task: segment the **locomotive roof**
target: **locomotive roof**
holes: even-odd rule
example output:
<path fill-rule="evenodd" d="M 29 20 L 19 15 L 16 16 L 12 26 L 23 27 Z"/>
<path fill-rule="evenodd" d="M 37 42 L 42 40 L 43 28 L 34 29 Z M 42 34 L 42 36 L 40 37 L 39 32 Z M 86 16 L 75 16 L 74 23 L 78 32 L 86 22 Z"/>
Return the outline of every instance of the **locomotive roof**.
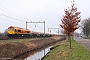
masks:
<path fill-rule="evenodd" d="M 15 28 L 24 29 L 26 28 L 17 27 L 11 26 L 7 28 Z M 28 30 L 30 29 L 25 29 Z"/>

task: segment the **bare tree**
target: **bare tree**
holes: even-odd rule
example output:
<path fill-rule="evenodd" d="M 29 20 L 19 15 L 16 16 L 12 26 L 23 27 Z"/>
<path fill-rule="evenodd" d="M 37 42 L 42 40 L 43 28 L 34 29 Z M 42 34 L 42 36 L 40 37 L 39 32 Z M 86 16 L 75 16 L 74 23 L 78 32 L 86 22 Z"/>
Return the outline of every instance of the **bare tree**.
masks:
<path fill-rule="evenodd" d="M 81 26 L 83 34 L 88 37 L 90 34 L 90 18 L 86 19 L 85 18 L 82 22 L 82 25 Z"/>
<path fill-rule="evenodd" d="M 0 33 L 0 39 L 7 39 L 8 38 L 7 35 L 7 29 L 5 29 L 4 33 Z"/>
<path fill-rule="evenodd" d="M 4 37 L 7 38 L 8 38 L 7 35 L 7 29 L 5 29 L 4 33 Z"/>

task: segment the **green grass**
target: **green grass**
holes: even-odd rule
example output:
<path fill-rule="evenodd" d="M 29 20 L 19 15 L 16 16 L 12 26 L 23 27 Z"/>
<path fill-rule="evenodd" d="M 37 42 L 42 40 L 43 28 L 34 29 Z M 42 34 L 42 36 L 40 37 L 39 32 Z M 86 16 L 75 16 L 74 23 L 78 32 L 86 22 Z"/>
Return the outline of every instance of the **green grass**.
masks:
<path fill-rule="evenodd" d="M 72 48 L 70 49 L 69 43 L 66 39 L 65 41 L 59 43 L 59 46 L 55 48 L 48 53 L 43 60 L 90 60 L 90 51 L 89 51 L 75 41 L 73 39 L 72 44 Z"/>

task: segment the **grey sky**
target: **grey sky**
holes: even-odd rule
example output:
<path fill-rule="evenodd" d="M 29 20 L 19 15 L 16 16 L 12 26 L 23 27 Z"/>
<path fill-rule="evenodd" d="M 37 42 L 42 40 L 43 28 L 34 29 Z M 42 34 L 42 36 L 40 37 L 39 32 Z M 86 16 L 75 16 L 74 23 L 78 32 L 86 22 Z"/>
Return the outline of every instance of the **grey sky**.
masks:
<path fill-rule="evenodd" d="M 39 21 L 43 22 L 45 19 L 46 25 L 46 33 L 48 30 L 48 28 L 60 28 L 59 24 L 61 23 L 60 20 L 62 17 L 64 13 L 64 9 L 65 9 L 71 6 L 71 0 L 0 0 L 0 32 L 3 32 L 7 27 L 11 25 L 25 28 L 25 22 L 28 21 Z M 84 1 L 80 0 L 75 0 L 76 4 L 75 6 L 78 8 L 78 11 L 81 11 L 81 16 L 82 20 L 86 18 L 90 17 L 90 10 L 89 12 L 90 6 L 89 8 L 90 3 L 89 3 L 90 1 L 88 0 L 82 0 Z M 43 31 L 43 24 L 28 24 L 28 29 L 30 29 L 36 31 Z M 52 30 L 52 32 L 56 33 L 56 30 Z M 34 26 L 36 25 L 37 27 Z"/>

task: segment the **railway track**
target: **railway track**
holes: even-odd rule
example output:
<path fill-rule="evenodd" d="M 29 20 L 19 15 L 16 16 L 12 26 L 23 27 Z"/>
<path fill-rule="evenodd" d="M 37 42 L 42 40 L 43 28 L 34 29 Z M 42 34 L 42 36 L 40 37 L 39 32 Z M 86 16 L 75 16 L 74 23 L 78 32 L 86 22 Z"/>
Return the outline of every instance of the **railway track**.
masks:
<path fill-rule="evenodd" d="M 39 39 L 48 38 L 52 38 L 50 37 L 54 38 L 55 37 L 56 40 L 56 37 L 60 36 L 60 35 L 57 35 L 55 36 L 56 35 L 49 37 L 12 37 L 14 38 L 4 37 L 0 38 L 0 40 L 17 40 L 21 39 L 19 40 L 23 39 L 21 40 L 30 39 Z M 61 37 L 62 36 L 64 35 L 61 35 Z"/>
<path fill-rule="evenodd" d="M 23 39 L 21 40 L 30 39 L 43 39 L 44 37 L 40 38 L 0 38 L 0 40 L 18 40 L 21 39 L 19 40 Z M 51 37 L 47 37 L 45 38 L 49 38 Z"/>

